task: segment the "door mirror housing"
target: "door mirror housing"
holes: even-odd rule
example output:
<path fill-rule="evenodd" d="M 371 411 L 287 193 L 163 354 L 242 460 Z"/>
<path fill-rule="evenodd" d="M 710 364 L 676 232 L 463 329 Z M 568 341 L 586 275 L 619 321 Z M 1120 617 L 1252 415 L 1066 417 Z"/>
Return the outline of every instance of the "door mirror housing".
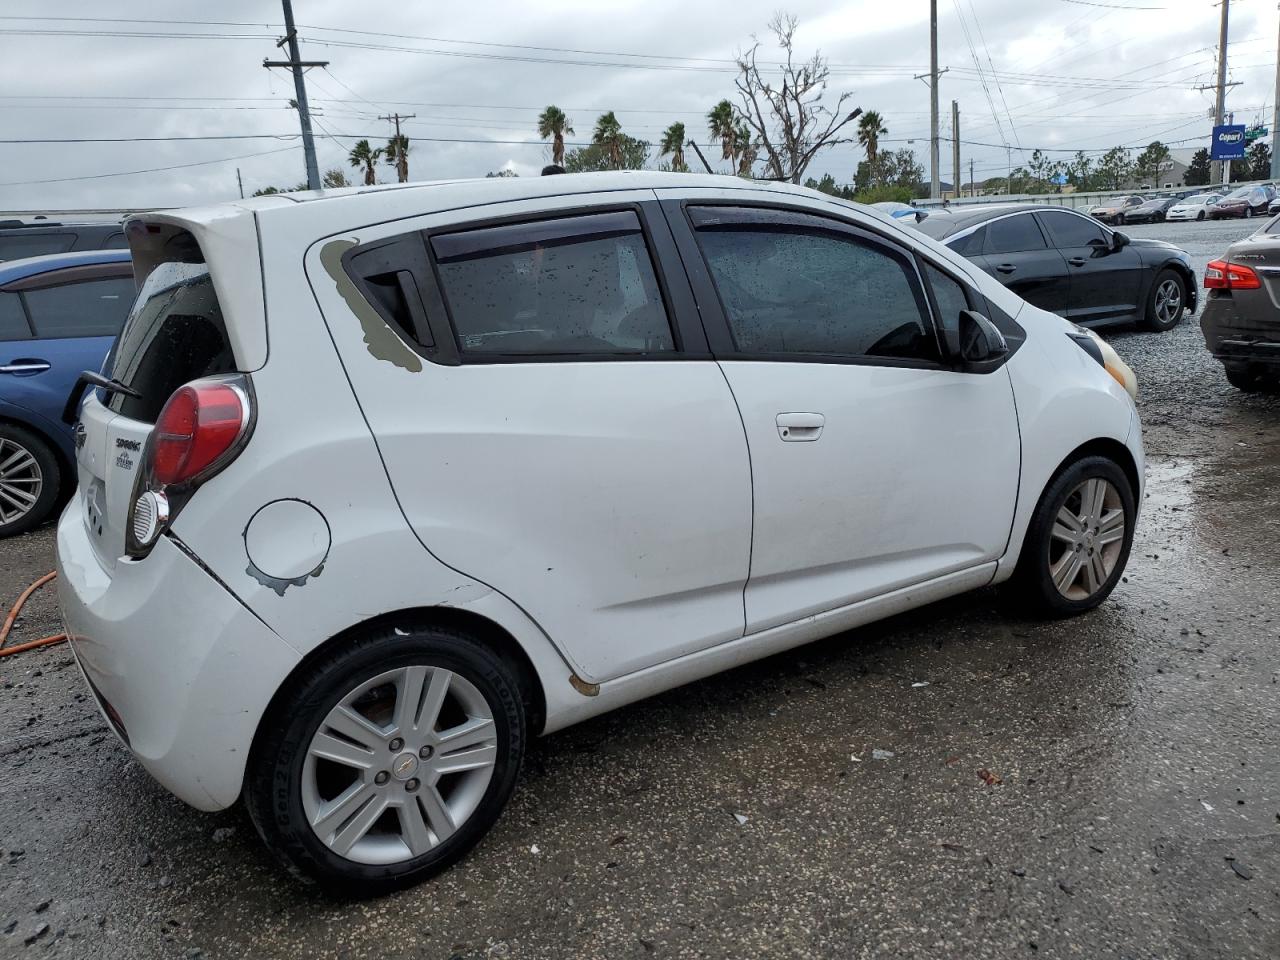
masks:
<path fill-rule="evenodd" d="M 1126 246 L 1131 242 L 1129 237 L 1125 234 L 1116 230 L 1112 235 L 1112 246 L 1113 250 L 1119 250 Z"/>
<path fill-rule="evenodd" d="M 1008 353 L 1008 345 L 1003 335 L 986 316 L 971 310 L 962 310 L 959 315 L 958 334 L 955 360 L 965 364 L 978 364 L 1000 359 Z"/>

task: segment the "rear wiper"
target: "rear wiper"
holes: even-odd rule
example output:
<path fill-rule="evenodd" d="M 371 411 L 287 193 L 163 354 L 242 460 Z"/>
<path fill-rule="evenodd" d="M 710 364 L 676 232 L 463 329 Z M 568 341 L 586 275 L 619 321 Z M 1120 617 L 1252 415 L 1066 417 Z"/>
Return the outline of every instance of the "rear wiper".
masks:
<path fill-rule="evenodd" d="M 80 402 L 87 387 L 92 386 L 101 388 L 110 393 L 120 393 L 138 400 L 142 395 L 137 391 L 116 379 L 106 377 L 98 373 L 86 370 L 81 373 L 72 389 L 62 413 L 62 421 L 70 426 L 77 419 Z"/>

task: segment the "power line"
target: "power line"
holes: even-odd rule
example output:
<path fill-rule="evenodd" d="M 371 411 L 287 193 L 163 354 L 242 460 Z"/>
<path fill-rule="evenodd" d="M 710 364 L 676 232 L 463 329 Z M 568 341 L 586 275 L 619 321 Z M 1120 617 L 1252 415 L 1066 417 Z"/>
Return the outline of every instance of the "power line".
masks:
<path fill-rule="evenodd" d="M 0 182 L 0 187 L 57 183 L 101 179 L 159 172 L 222 163 L 287 152 L 296 149 L 297 145 L 278 149 L 209 160 L 135 170 L 79 176 L 8 182 Z"/>

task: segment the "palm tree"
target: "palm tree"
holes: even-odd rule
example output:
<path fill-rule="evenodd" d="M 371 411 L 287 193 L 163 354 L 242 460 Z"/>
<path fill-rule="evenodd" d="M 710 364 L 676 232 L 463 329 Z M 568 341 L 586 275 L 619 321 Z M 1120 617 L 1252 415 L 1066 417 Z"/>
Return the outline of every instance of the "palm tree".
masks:
<path fill-rule="evenodd" d="M 730 101 L 726 99 L 719 102 L 707 115 L 708 127 L 712 140 L 719 140 L 722 145 L 722 159 L 729 160 L 734 160 L 735 156 L 736 120 L 734 108 Z"/>
<path fill-rule="evenodd" d="M 354 168 L 364 168 L 364 185 L 376 185 L 376 174 L 375 165 L 383 153 L 382 148 L 371 148 L 368 140 L 362 139 L 356 143 L 349 155 L 350 165 Z"/>
<path fill-rule="evenodd" d="M 624 135 L 621 130 L 621 126 L 613 111 L 609 111 L 598 118 L 592 135 L 593 142 L 604 149 L 611 169 L 622 169 L 622 148 Z"/>
<path fill-rule="evenodd" d="M 858 142 L 865 148 L 868 163 L 874 165 L 877 155 L 879 138 L 889 132 L 883 124 L 881 115 L 876 111 L 869 111 L 864 113 L 859 121 L 857 133 Z"/>
<path fill-rule="evenodd" d="M 737 168 L 736 172 L 738 176 L 750 178 L 753 173 L 753 166 L 758 157 L 758 147 L 753 142 L 751 132 L 745 124 L 739 124 L 734 137 L 734 153 L 737 160 Z"/>
<path fill-rule="evenodd" d="M 664 133 L 661 141 L 659 156 L 666 156 L 669 152 L 672 156 L 672 170 L 678 172 L 687 172 L 688 168 L 684 158 L 683 150 L 685 143 L 685 125 L 681 122 L 675 122 L 668 127 Z"/>
<path fill-rule="evenodd" d="M 537 129 L 539 137 L 543 139 L 553 138 L 552 147 L 552 160 L 554 164 L 563 166 L 564 160 L 564 139 L 565 133 L 571 135 L 575 132 L 565 113 L 559 108 L 554 105 L 550 105 L 543 110 L 538 119 Z"/>
<path fill-rule="evenodd" d="M 398 182 L 404 183 L 408 181 L 408 164 L 409 142 L 406 135 L 399 134 L 390 138 L 385 149 L 385 157 L 387 164 L 396 167 Z"/>

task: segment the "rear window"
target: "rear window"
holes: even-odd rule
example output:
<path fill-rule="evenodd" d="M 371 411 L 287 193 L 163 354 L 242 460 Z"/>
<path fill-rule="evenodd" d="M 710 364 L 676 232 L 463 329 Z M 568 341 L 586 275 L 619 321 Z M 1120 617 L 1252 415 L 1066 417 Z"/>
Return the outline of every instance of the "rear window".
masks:
<path fill-rule="evenodd" d="M 170 395 L 185 383 L 201 377 L 235 371 L 235 362 L 207 264 L 169 262 L 158 265 L 148 276 L 118 342 L 111 365 L 111 375 L 141 394 L 137 399 L 118 392 L 111 396 L 108 405 L 120 415 L 152 424 Z"/>
<path fill-rule="evenodd" d="M 68 233 L 40 233 L 15 236 L 0 236 L 0 260 L 13 260 L 69 251 L 75 242 L 76 235 Z"/>
<path fill-rule="evenodd" d="M 21 300 L 19 294 L 11 292 L 0 292 L 0 342 L 30 338 L 30 332 Z"/>
<path fill-rule="evenodd" d="M 1044 249 L 1046 245 L 1044 238 L 1033 216 L 1028 212 L 995 220 L 988 224 L 986 230 L 987 234 L 984 252 L 988 254 L 1009 253 Z"/>

